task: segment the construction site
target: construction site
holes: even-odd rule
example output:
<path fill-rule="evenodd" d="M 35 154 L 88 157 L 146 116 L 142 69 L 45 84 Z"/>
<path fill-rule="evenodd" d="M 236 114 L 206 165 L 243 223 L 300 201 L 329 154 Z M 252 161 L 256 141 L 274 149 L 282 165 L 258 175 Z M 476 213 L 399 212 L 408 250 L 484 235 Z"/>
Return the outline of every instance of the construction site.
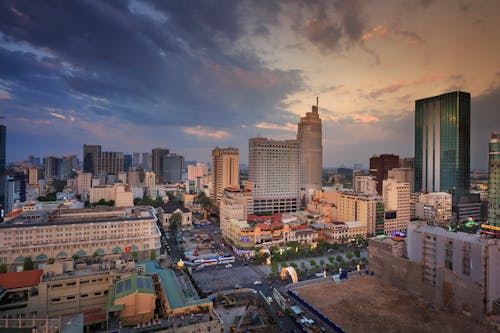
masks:
<path fill-rule="evenodd" d="M 297 295 L 345 331 L 350 333 L 359 332 L 403 332 L 412 333 L 433 332 L 466 333 L 472 332 L 479 333 L 492 332 L 490 328 L 474 321 L 466 316 L 437 309 L 433 305 L 406 292 L 390 285 L 373 276 L 362 275 L 362 276 L 342 280 L 338 283 L 332 280 L 321 282 L 316 284 L 292 288 Z"/>

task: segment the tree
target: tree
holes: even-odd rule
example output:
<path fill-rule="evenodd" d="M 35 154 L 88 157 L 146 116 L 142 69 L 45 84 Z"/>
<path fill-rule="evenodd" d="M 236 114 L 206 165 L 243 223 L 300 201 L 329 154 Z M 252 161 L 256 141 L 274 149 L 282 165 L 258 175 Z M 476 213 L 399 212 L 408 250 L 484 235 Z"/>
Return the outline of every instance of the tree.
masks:
<path fill-rule="evenodd" d="M 151 250 L 150 255 L 150 260 L 156 260 L 156 252 L 155 250 Z"/>
<path fill-rule="evenodd" d="M 337 251 L 339 248 L 339 244 L 335 243 L 332 245 L 332 249 L 335 251 Z"/>
<path fill-rule="evenodd" d="M 316 266 L 317 264 L 315 260 L 313 259 L 312 258 L 309 262 L 311 266 Z"/>
<path fill-rule="evenodd" d="M 6 273 L 7 271 L 7 266 L 4 264 L 0 264 L 0 274 L 2 273 Z"/>
<path fill-rule="evenodd" d="M 360 258 L 360 250 L 357 248 L 355 248 L 353 252 L 354 252 L 354 255 L 358 258 Z"/>
<path fill-rule="evenodd" d="M 335 259 L 333 256 L 328 256 L 328 259 L 330 263 L 334 263 Z"/>
<path fill-rule="evenodd" d="M 169 220 L 169 230 L 174 234 L 176 233 L 181 224 L 182 218 L 182 214 L 180 213 L 176 213 L 172 214 Z"/>
<path fill-rule="evenodd" d="M 137 251 L 133 251 L 132 253 L 132 257 L 134 261 L 137 261 L 138 259 L 138 253 Z"/>
<path fill-rule="evenodd" d="M 343 264 L 344 261 L 342 255 L 341 257 L 340 255 L 336 257 L 336 259 L 339 264 Z"/>
<path fill-rule="evenodd" d="M 271 272 L 272 276 L 275 276 L 278 270 L 278 263 L 273 261 L 272 263 L 271 261 Z"/>
<path fill-rule="evenodd" d="M 322 258 L 320 261 L 320 266 L 324 266 L 325 264 L 325 262 Z"/>
<path fill-rule="evenodd" d="M 347 252 L 346 256 L 350 261 L 353 257 L 353 253 L 351 252 Z"/>
<path fill-rule="evenodd" d="M 34 268 L 34 264 L 31 257 L 29 256 L 24 259 L 23 268 L 23 270 L 26 271 L 33 270 Z"/>
<path fill-rule="evenodd" d="M 194 203 L 199 204 L 206 210 L 208 211 L 212 209 L 212 202 L 210 198 L 206 196 L 205 192 L 202 191 L 197 195 L 193 201 Z"/>

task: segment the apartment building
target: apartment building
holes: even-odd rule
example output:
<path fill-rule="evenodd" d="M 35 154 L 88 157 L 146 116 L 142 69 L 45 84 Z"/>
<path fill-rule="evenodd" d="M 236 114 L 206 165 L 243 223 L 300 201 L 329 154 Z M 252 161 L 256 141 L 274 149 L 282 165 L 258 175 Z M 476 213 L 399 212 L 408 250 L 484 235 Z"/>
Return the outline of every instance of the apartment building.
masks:
<path fill-rule="evenodd" d="M 384 228 L 384 234 L 390 234 L 394 232 L 405 232 L 411 216 L 410 185 L 409 183 L 400 183 L 393 179 L 388 179 L 383 181 L 383 197 L 385 213 Z"/>

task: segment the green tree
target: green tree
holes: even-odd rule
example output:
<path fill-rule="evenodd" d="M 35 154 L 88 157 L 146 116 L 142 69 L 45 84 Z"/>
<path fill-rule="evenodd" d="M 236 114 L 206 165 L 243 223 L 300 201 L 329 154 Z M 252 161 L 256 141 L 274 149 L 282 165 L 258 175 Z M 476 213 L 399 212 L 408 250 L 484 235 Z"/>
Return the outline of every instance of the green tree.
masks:
<path fill-rule="evenodd" d="M 7 266 L 4 264 L 0 264 L 0 274 L 2 273 L 6 273 L 7 271 Z"/>
<path fill-rule="evenodd" d="M 324 266 L 325 264 L 325 262 L 322 258 L 319 263 L 320 263 L 320 266 Z"/>
<path fill-rule="evenodd" d="M 328 256 L 328 259 L 330 263 L 334 263 L 335 262 L 335 258 L 332 256 Z"/>
<path fill-rule="evenodd" d="M 358 258 L 360 258 L 360 250 L 357 248 L 355 248 L 353 252 L 354 252 L 354 255 Z"/>
<path fill-rule="evenodd" d="M 346 256 L 350 261 L 353 257 L 353 253 L 351 252 L 347 252 Z"/>
<path fill-rule="evenodd" d="M 278 262 L 272 261 L 271 264 L 271 272 L 272 276 L 275 276 L 278 270 Z"/>
<path fill-rule="evenodd" d="M 335 251 L 339 250 L 339 244 L 335 243 L 333 244 L 332 245 L 332 249 Z"/>
<path fill-rule="evenodd" d="M 197 195 L 193 201 L 194 203 L 199 204 L 206 210 L 209 211 L 213 210 L 212 209 L 212 202 L 210 198 L 206 196 L 205 192 L 202 191 Z"/>
<path fill-rule="evenodd" d="M 316 266 L 317 264 L 315 260 L 313 259 L 312 258 L 309 262 L 311 266 Z"/>
<path fill-rule="evenodd" d="M 340 255 L 336 257 L 336 259 L 339 264 L 343 264 L 344 260 L 342 256 L 341 257 Z"/>
<path fill-rule="evenodd" d="M 180 213 L 175 213 L 170 217 L 169 224 L 169 230 L 174 234 L 176 233 L 181 224 L 182 218 L 182 214 Z"/>
<path fill-rule="evenodd" d="M 151 250 L 150 255 L 150 260 L 156 260 L 156 252 L 155 250 Z"/>
<path fill-rule="evenodd" d="M 29 256 L 24 259 L 23 268 L 23 270 L 26 271 L 33 270 L 34 268 L 34 264 L 31 257 Z"/>
<path fill-rule="evenodd" d="M 137 261 L 138 259 L 138 253 L 137 251 L 133 251 L 132 253 L 132 257 L 134 261 Z"/>

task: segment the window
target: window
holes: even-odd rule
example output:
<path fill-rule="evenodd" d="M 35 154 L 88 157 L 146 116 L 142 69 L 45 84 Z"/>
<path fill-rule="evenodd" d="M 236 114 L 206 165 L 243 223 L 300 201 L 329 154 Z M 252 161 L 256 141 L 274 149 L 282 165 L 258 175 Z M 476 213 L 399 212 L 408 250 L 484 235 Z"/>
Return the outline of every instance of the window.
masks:
<path fill-rule="evenodd" d="M 447 240 L 445 247 L 445 267 L 448 269 L 453 270 L 453 241 L 451 240 Z"/>
<path fill-rule="evenodd" d="M 70 300 L 74 300 L 75 298 L 75 296 L 67 296 L 67 298 L 65 299 Z"/>

